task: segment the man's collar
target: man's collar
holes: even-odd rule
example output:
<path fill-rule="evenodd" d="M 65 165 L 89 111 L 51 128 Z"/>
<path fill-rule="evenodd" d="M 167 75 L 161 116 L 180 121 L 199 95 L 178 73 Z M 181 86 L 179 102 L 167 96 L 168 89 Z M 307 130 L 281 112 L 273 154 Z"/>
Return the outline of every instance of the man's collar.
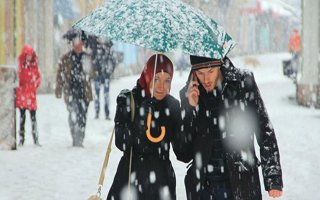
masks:
<path fill-rule="evenodd" d="M 226 82 L 230 82 L 241 81 L 241 73 L 239 69 L 235 67 L 231 61 L 227 56 L 225 59 L 224 57 L 224 62 L 221 67 L 221 72 L 225 83 Z"/>

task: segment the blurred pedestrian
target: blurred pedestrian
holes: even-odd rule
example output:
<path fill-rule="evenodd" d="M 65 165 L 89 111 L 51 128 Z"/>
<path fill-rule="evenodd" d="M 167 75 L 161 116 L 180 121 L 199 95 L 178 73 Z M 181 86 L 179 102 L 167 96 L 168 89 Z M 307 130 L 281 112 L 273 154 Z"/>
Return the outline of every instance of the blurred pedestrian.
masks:
<path fill-rule="evenodd" d="M 301 39 L 298 29 L 294 29 L 289 39 L 288 44 L 288 51 L 293 54 L 295 55 L 299 55 L 301 50 Z"/>
<path fill-rule="evenodd" d="M 92 62 L 95 73 L 95 78 L 94 82 L 95 92 L 95 118 L 98 119 L 100 111 L 100 89 L 103 85 L 104 101 L 104 105 L 105 119 L 110 120 L 109 101 L 110 78 L 115 69 L 116 63 L 111 50 L 112 44 L 111 40 L 106 41 L 101 38 L 96 38 L 95 44 L 88 45 L 91 46 Z"/>
<path fill-rule="evenodd" d="M 16 106 L 20 111 L 20 123 L 19 134 L 20 138 L 19 145 L 23 145 L 25 141 L 25 128 L 26 110 L 29 110 L 31 119 L 32 127 L 32 132 L 33 140 L 35 145 L 40 146 L 39 142 L 36 118 L 37 102 L 36 97 L 37 89 L 40 84 L 40 75 L 38 65 L 38 59 L 36 53 L 33 48 L 29 45 L 25 45 L 22 50 L 18 58 L 18 71 L 19 85 L 16 91 Z"/>
<path fill-rule="evenodd" d="M 171 87 L 171 83 L 173 76 L 173 65 L 170 59 L 163 54 L 151 55 L 147 62 L 135 87 L 131 90 L 122 90 L 117 98 L 117 108 L 115 118 L 115 143 L 118 149 L 124 152 L 119 163 L 115 177 L 108 195 L 107 200 L 134 199 L 151 199 L 155 200 L 164 199 L 176 200 L 176 182 L 175 175 L 169 156 L 171 143 L 176 156 L 179 156 L 181 135 L 179 134 L 181 118 L 179 101 L 169 94 Z M 130 191 L 128 194 L 128 182 L 131 177 Z M 131 166 L 131 173 L 128 172 Z M 156 62 L 156 71 L 154 72 L 155 66 Z M 125 195 L 131 195 L 129 198 Z"/>
<path fill-rule="evenodd" d="M 289 39 L 288 44 L 288 51 L 292 54 L 292 58 L 290 63 L 292 72 L 291 71 L 292 77 L 296 82 L 296 78 L 298 71 L 298 69 L 300 65 L 300 61 L 301 45 L 301 38 L 298 29 L 294 28 L 292 33 Z"/>
<path fill-rule="evenodd" d="M 90 55 L 85 52 L 83 48 L 84 47 L 84 43 L 83 39 L 80 34 L 71 39 L 72 50 L 63 55 L 58 65 L 58 69 L 56 79 L 56 85 L 55 94 L 57 98 L 62 98 L 62 90 L 64 95 L 64 100 L 66 104 L 69 115 L 69 123 L 72 139 L 72 146 L 83 147 L 83 142 L 85 135 L 85 130 L 87 118 L 87 113 L 89 104 L 92 99 L 92 91 L 90 81 L 92 77 L 92 73 L 91 60 Z"/>
<path fill-rule="evenodd" d="M 279 151 L 275 133 L 271 123 L 254 77 L 253 73 L 235 68 L 228 57 L 221 60 L 195 56 L 189 56 L 192 67 L 187 84 L 180 92 L 181 106 L 185 114 L 183 120 L 183 129 L 190 143 L 184 155 L 190 155 L 183 158 L 184 162 L 192 161 L 185 178 L 185 183 L 188 200 L 207 200 L 211 199 L 220 200 L 262 200 L 258 168 L 261 164 L 265 188 L 271 198 L 281 197 L 283 185 Z M 254 137 L 258 140 L 261 163 L 255 154 Z"/>

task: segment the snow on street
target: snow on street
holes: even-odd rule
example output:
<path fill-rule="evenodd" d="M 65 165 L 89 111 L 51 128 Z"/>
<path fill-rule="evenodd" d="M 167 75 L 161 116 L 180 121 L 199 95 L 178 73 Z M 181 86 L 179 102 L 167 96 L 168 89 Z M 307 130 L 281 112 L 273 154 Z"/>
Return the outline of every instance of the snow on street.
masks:
<path fill-rule="evenodd" d="M 28 112 L 26 123 L 26 141 L 24 147 L 18 147 L 18 151 L 0 151 L 0 200 L 75 200 L 86 199 L 96 192 L 99 176 L 108 142 L 113 128 L 113 121 L 106 121 L 101 112 L 98 120 L 94 119 L 94 113 L 93 102 L 90 103 L 86 132 L 86 136 L 84 140 L 84 148 L 74 148 L 70 146 L 72 142 L 68 124 L 68 115 L 63 99 L 56 99 L 52 93 L 48 95 L 38 95 L 38 107 L 37 118 L 41 148 L 34 146 L 32 141 L 30 121 Z M 320 127 L 320 110 L 298 106 L 295 100 L 295 87 L 292 81 L 282 75 L 282 60 L 288 58 L 289 54 L 270 54 L 256 57 L 261 64 L 256 67 L 247 66 L 248 70 L 253 70 L 277 136 L 283 173 L 284 187 L 283 200 L 309 200 L 320 199 L 317 186 L 320 179 L 319 169 L 320 165 L 319 155 Z M 138 76 L 131 76 L 112 81 L 110 89 L 111 116 L 114 116 L 116 101 L 116 97 L 120 90 L 126 88 L 131 89 L 135 84 Z M 106 173 L 105 184 L 102 190 L 102 197 L 105 199 L 122 153 L 113 145 L 108 167 Z M 186 171 L 186 164 L 176 161 L 174 154 L 171 153 L 171 160 L 175 169 L 177 180 L 177 200 L 186 200 L 184 186 L 184 175 Z M 187 79 L 187 71 L 181 76 L 175 74 L 171 93 L 178 98 L 178 93 Z M 243 66 L 243 60 L 240 56 L 232 60 L 236 66 Z M 270 199 L 265 191 L 263 191 L 264 199 Z"/>

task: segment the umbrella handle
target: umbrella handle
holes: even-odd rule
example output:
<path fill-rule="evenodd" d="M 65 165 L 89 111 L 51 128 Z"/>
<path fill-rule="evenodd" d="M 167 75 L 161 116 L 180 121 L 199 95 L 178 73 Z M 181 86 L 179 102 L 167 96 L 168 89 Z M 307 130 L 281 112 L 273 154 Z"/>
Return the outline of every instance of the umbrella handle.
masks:
<path fill-rule="evenodd" d="M 150 128 L 151 122 L 152 117 L 151 112 L 149 112 L 147 118 L 147 127 L 146 134 L 148 139 L 152 142 L 157 143 L 163 140 L 164 137 L 166 132 L 165 126 L 161 126 L 161 134 L 157 137 L 153 137 L 150 132 Z"/>

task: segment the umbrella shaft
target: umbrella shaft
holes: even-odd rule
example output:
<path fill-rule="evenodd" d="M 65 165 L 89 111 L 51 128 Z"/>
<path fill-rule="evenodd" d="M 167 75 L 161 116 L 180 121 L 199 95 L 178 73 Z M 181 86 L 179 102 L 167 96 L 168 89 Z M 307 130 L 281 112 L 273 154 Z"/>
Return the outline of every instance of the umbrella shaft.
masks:
<path fill-rule="evenodd" d="M 154 72 L 153 76 L 152 85 L 151 97 L 155 96 L 154 95 L 154 88 L 155 76 L 156 72 L 157 62 L 158 54 L 156 54 L 155 63 L 154 68 Z"/>

